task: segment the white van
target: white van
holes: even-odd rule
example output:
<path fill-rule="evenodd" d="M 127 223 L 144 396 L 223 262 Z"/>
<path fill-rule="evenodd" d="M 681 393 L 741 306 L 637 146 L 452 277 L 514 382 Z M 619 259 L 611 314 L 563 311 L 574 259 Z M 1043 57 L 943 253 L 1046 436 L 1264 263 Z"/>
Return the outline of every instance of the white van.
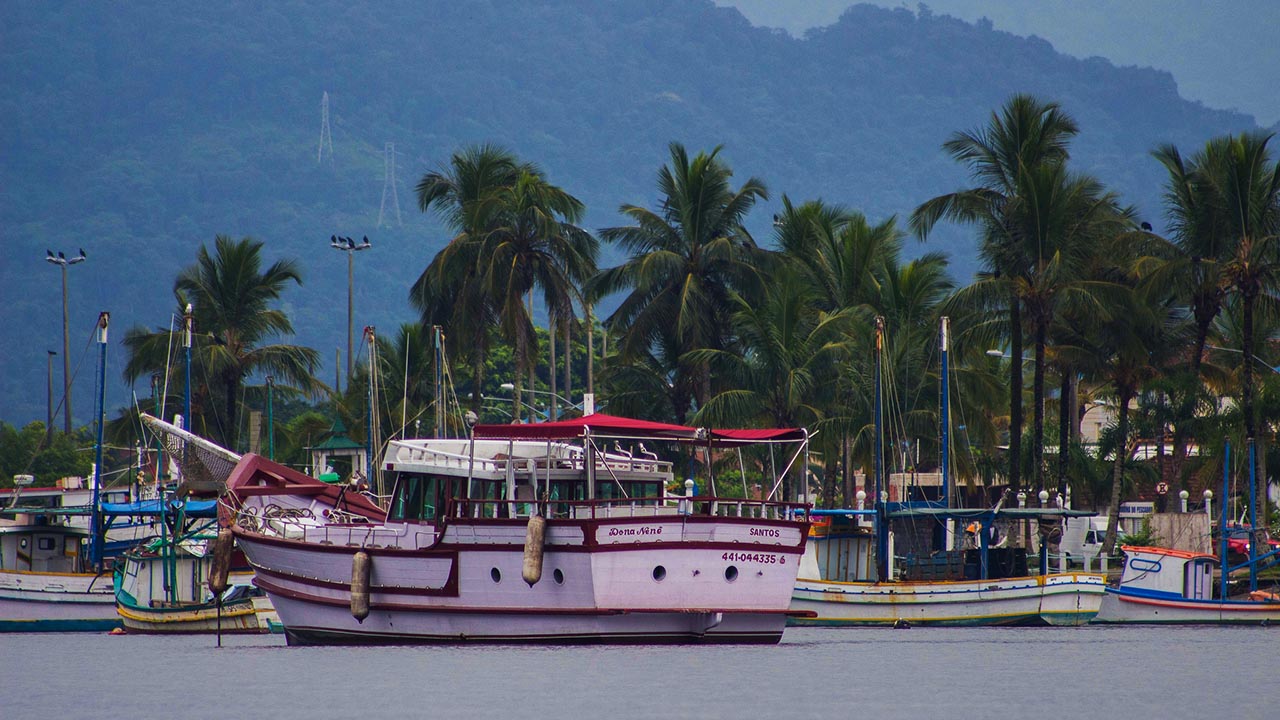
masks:
<path fill-rule="evenodd" d="M 1060 548 L 1068 557 L 1068 563 L 1083 564 L 1087 561 L 1093 565 L 1097 564 L 1097 558 L 1101 552 L 1108 521 L 1106 517 L 1066 517 L 1066 525 Z"/>

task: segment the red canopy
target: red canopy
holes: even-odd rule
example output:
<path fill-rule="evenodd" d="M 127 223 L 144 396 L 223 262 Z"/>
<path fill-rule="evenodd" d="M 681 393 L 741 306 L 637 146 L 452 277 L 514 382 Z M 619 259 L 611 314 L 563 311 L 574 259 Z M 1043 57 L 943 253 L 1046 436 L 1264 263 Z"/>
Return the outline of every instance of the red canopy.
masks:
<path fill-rule="evenodd" d="M 476 425 L 473 431 L 475 438 L 525 440 L 561 440 L 582 437 L 589 431 L 591 435 L 663 439 L 690 442 L 706 442 L 709 436 L 712 445 L 733 445 L 775 441 L 799 441 L 807 437 L 804 429 L 762 429 L 701 431 L 697 428 L 614 416 L 598 413 L 587 416 L 552 422 L 528 424 L 506 424 Z"/>
<path fill-rule="evenodd" d="M 794 441 L 803 440 L 806 436 L 806 431 L 801 428 L 781 428 L 779 429 L 714 429 L 710 431 L 714 444 L 747 444 L 774 441 Z"/>
<path fill-rule="evenodd" d="M 614 435 L 630 437 L 651 437 L 675 440 L 693 440 L 698 438 L 699 430 L 690 427 L 619 417 L 598 413 L 582 417 L 546 423 L 476 425 L 472 431 L 475 438 L 550 440 L 570 439 L 584 436 L 588 430 L 593 435 Z"/>

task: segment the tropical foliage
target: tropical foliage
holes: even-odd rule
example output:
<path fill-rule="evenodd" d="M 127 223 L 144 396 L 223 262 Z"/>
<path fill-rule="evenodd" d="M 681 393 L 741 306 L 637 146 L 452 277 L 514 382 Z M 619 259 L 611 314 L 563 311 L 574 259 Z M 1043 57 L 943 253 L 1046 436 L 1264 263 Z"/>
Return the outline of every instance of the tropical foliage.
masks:
<path fill-rule="evenodd" d="M 806 426 L 813 436 L 813 458 L 765 494 L 817 493 L 824 504 L 848 504 L 869 479 L 878 450 L 889 472 L 937 471 L 946 449 L 969 502 L 996 502 L 988 487 L 1074 495 L 1117 517 L 1120 500 L 1149 492 L 1156 481 L 1201 491 L 1214 474 L 1227 439 L 1237 448 L 1251 439 L 1261 451 L 1260 470 L 1274 465 L 1280 402 L 1280 362 L 1280 170 L 1267 135 L 1222 136 L 1189 155 L 1170 145 L 1155 148 L 1153 161 L 1167 173 L 1168 238 L 1159 236 L 1113 190 L 1072 166 L 1071 145 L 1081 130 L 1064 107 L 1016 94 L 980 127 L 952 134 L 942 149 L 970 172 L 969 186 L 924 201 L 904 223 L 813 199 L 782 198 L 771 236 L 760 243 L 746 230 L 748 217 L 768 192 L 758 177 L 738 182 L 721 147 L 695 152 L 673 142 L 656 178 L 657 201 L 622 205 L 623 224 L 592 234 L 580 227 L 584 205 L 536 166 L 495 145 L 466 146 L 416 185 L 418 208 L 438 216 L 452 236 L 408 290 L 418 321 L 366 338 L 362 359 L 344 391 L 317 398 L 314 351 L 269 343 L 292 332 L 286 315 L 275 306 L 287 284 L 301 282 L 296 264 L 285 259 L 263 268 L 261 242 L 218 237 L 173 284 L 178 307 L 174 328 L 129 331 L 128 380 L 155 373 L 169 413 L 183 384 L 180 321 L 188 302 L 194 319 L 192 404 L 194 429 L 235 446 L 244 433 L 243 408 L 263 408 L 266 375 L 273 375 L 281 459 L 294 463 L 339 420 L 353 439 L 383 448 L 390 439 L 416 433 L 462 434 L 461 407 L 489 422 L 548 418 L 577 406 L 573 389 L 592 388 L 607 412 L 704 426 Z M 946 221 L 976 230 L 983 270 L 969 283 L 956 283 L 945 255 L 931 251 L 907 258 L 906 235 L 927 239 Z M 720 461 L 737 494 L 767 473 L 768 454 L 750 453 Z M 939 409 L 943 382 L 939 329 L 948 318 L 952 425 L 944 435 Z M 1110 426 L 1086 443 L 1080 418 L 1097 407 L 1109 408 Z M 597 268 L 601 240 L 623 252 L 619 265 Z M 883 437 L 872 424 L 875 397 L 885 406 Z M 613 308 L 596 325 L 596 307 Z"/>

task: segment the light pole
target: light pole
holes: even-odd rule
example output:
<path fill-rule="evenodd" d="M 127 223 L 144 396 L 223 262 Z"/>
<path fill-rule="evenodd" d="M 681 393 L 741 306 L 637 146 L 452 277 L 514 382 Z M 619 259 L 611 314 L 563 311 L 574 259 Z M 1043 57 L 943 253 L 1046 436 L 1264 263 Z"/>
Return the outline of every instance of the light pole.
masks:
<path fill-rule="evenodd" d="M 574 403 L 567 399 L 557 393 L 541 390 L 526 388 L 523 391 L 533 394 L 541 394 L 550 396 L 555 398 L 562 402 L 566 407 L 570 407 L 580 411 L 583 406 L 579 403 Z M 514 384 L 509 382 L 500 384 L 500 389 L 507 391 L 514 391 Z"/>
<path fill-rule="evenodd" d="M 366 235 L 362 238 L 362 242 L 358 244 L 350 237 L 340 237 L 332 234 L 330 247 L 347 253 L 348 259 L 348 299 L 347 308 L 348 312 L 347 343 L 347 378 L 353 374 L 353 282 L 354 278 L 353 262 L 354 252 L 368 249 L 372 246 Z"/>
<path fill-rule="evenodd" d="M 53 427 L 53 359 L 57 352 L 49 350 L 47 360 L 47 413 L 46 436 L 46 446 L 50 445 L 52 441 Z"/>
<path fill-rule="evenodd" d="M 273 397 L 274 379 L 272 375 L 266 375 L 267 395 L 268 433 L 268 459 L 274 461 L 274 427 L 273 404 Z"/>
<path fill-rule="evenodd" d="M 53 251 L 47 250 L 46 262 L 60 266 L 62 283 L 62 313 L 64 381 L 63 385 L 64 395 L 64 433 L 71 434 L 71 389 L 69 361 L 68 315 L 68 296 L 67 267 L 87 260 L 84 250 L 80 248 L 78 256 L 66 258 L 63 252 L 59 251 L 55 257 Z"/>
<path fill-rule="evenodd" d="M 1280 374 L 1280 367 L 1274 367 L 1256 354 L 1252 354 L 1251 357 L 1266 368 L 1274 373 Z M 1234 348 L 1229 348 L 1205 344 L 1206 349 L 1214 350 L 1233 353 L 1243 355 L 1243 350 Z"/>

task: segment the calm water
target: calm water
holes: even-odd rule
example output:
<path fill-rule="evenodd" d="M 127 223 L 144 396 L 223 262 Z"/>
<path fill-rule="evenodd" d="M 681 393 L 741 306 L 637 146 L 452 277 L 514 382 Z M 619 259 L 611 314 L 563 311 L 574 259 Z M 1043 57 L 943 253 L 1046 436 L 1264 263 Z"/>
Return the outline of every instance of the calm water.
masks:
<path fill-rule="evenodd" d="M 1280 628 L 1158 628 L 1088 627 L 1047 629 L 788 630 L 782 644 L 774 647 L 500 647 L 288 648 L 279 636 L 226 639 L 218 650 L 213 638 L 80 635 L 0 635 L 0 718 L 251 718 L 258 720 L 337 718 L 583 718 L 979 718 L 1280 718 L 1276 663 Z"/>

